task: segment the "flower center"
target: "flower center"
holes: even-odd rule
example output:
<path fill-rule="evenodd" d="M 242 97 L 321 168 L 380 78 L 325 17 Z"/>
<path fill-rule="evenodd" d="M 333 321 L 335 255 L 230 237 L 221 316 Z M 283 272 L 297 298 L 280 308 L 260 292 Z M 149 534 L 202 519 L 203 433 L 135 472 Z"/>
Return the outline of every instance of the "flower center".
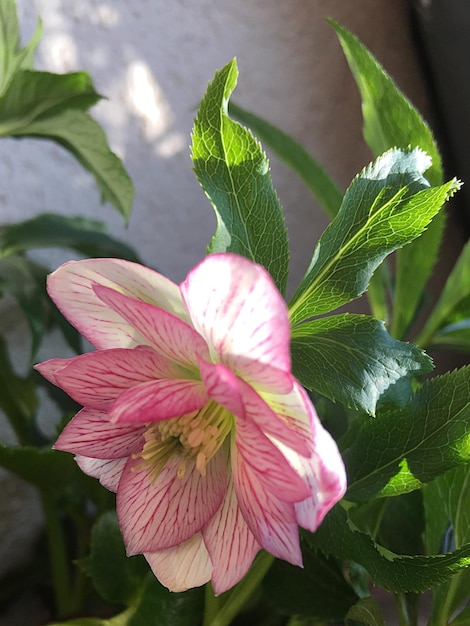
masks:
<path fill-rule="evenodd" d="M 186 472 L 187 463 L 193 461 L 202 476 L 206 475 L 206 466 L 222 445 L 233 426 L 233 418 L 227 411 L 217 404 L 211 402 L 200 410 L 154 424 L 144 433 L 145 442 L 142 451 L 134 457 L 141 458 L 145 466 L 151 469 L 152 478 L 155 480 L 169 459 L 173 456 L 177 456 L 181 459 L 178 468 L 178 477 L 183 478 Z"/>

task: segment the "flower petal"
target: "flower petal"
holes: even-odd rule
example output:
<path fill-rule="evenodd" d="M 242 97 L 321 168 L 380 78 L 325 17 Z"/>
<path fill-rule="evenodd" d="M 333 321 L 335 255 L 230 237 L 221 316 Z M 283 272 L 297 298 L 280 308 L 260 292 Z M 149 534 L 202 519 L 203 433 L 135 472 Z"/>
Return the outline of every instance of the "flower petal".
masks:
<path fill-rule="evenodd" d="M 239 379 L 239 384 L 242 395 L 246 417 L 256 423 L 265 434 L 278 440 L 293 449 L 298 453 L 308 457 L 312 454 L 313 448 L 312 429 L 309 421 L 309 416 L 304 413 L 310 407 L 314 411 L 312 404 L 306 405 L 299 403 L 298 390 L 299 384 L 294 387 L 291 393 L 281 396 L 269 396 L 269 400 L 273 402 L 274 407 L 279 410 L 279 414 L 249 385 Z"/>
<path fill-rule="evenodd" d="M 118 259 L 89 259 L 76 262 L 72 261 L 61 266 L 48 277 L 48 293 L 67 319 L 98 349 L 104 349 L 116 347 L 132 347 L 145 342 L 136 330 L 98 298 L 92 287 L 97 284 L 111 288 L 138 300 L 149 302 L 170 312 L 183 320 L 188 318 L 178 287 L 168 279 L 150 269 L 135 263 Z"/>
<path fill-rule="evenodd" d="M 240 510 L 232 483 L 231 482 L 221 507 L 202 530 L 203 537 L 213 565 L 212 585 L 216 595 L 225 592 L 237 583 L 244 577 L 261 547 L 248 527 Z"/>
<path fill-rule="evenodd" d="M 125 466 L 127 462 L 127 458 L 106 460 L 84 457 L 86 456 L 76 455 L 75 460 L 82 471 L 88 475 L 99 479 L 99 481 L 104 487 L 113 492 L 117 492 L 119 483 Z"/>
<path fill-rule="evenodd" d="M 233 481 L 239 506 L 245 521 L 258 542 L 264 549 L 276 557 L 287 561 L 295 565 L 302 566 L 302 559 L 297 522 L 295 518 L 293 504 L 282 501 L 273 494 L 266 491 L 253 470 L 246 464 L 234 445 L 232 445 L 232 469 Z"/>
<path fill-rule="evenodd" d="M 244 463 L 248 464 L 262 487 L 270 492 L 280 499 L 287 502 L 296 502 L 306 499 L 310 494 L 310 490 L 302 476 L 291 466 L 282 453 L 263 433 L 253 420 L 237 419 L 235 427 L 235 443 Z"/>
<path fill-rule="evenodd" d="M 194 327 L 205 339 L 218 360 L 228 366 L 233 372 L 258 386 L 276 389 L 280 392 L 288 392 L 291 386 L 290 373 L 290 324 L 286 305 L 269 274 L 264 268 L 241 256 L 226 253 L 209 255 L 194 269 L 190 272 L 180 288 Z"/>
<path fill-rule="evenodd" d="M 141 383 L 163 378 L 181 377 L 182 370 L 148 346 L 140 346 L 133 349 L 127 349 L 119 348 L 88 353 L 68 360 L 61 368 L 57 368 L 54 374 L 54 382 L 65 391 L 76 401 L 85 406 L 99 410 L 109 408 L 117 397 L 124 391 Z"/>
<path fill-rule="evenodd" d="M 185 542 L 176 546 L 155 552 L 144 554 L 152 570 L 159 581 L 172 592 L 181 592 L 191 588 L 202 586 L 211 579 L 212 564 L 201 534 L 197 533 Z"/>
<path fill-rule="evenodd" d="M 193 366 L 196 372 L 198 354 L 202 357 L 208 355 L 208 349 L 204 340 L 189 324 L 165 310 L 148 303 L 128 297 L 116 291 L 96 284 L 94 290 L 99 299 L 124 319 L 146 339 L 145 343 L 149 343 L 162 354 L 172 360 L 185 365 Z"/>
<path fill-rule="evenodd" d="M 212 400 L 223 407 L 231 413 L 240 417 L 244 417 L 245 413 L 244 407 L 237 377 L 224 364 L 214 364 L 199 358 L 199 365 L 201 377 L 207 391 Z"/>
<path fill-rule="evenodd" d="M 150 423 L 181 416 L 202 408 L 209 401 L 203 382 L 191 380 L 169 379 L 150 381 L 128 389 L 119 396 L 111 407 L 109 413 L 112 422 L 145 423 Z"/>
<path fill-rule="evenodd" d="M 87 409 L 82 409 L 65 427 L 53 447 L 55 449 L 97 459 L 117 459 L 127 457 L 142 450 L 144 441 L 143 435 L 148 426 L 137 426 L 133 424 L 120 424 L 110 423 L 108 415 L 104 412 Z"/>
<path fill-rule="evenodd" d="M 56 378 L 56 374 L 71 361 L 71 359 L 63 358 L 54 358 L 35 365 L 34 368 L 45 378 L 54 385 L 58 386 Z"/>
<path fill-rule="evenodd" d="M 206 467 L 206 475 L 202 477 L 192 461 L 186 461 L 186 471 L 182 477 L 178 477 L 178 471 L 184 461 L 179 456 L 170 459 L 157 477 L 152 476 L 152 468 L 145 467 L 140 459 L 129 459 L 119 485 L 117 496 L 117 510 L 119 522 L 128 554 L 155 552 L 185 542 L 202 528 L 218 509 L 223 499 L 227 484 L 227 456 L 219 451 Z"/>

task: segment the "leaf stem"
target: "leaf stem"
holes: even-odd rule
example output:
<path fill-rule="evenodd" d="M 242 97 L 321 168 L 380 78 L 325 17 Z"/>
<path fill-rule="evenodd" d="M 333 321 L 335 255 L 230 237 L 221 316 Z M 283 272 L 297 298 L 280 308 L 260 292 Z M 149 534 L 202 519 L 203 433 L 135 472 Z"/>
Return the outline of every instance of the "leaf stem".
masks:
<path fill-rule="evenodd" d="M 417 626 L 416 598 L 415 594 L 410 594 L 414 597 L 411 598 L 409 594 L 402 592 L 395 593 L 395 600 L 400 626 Z"/>

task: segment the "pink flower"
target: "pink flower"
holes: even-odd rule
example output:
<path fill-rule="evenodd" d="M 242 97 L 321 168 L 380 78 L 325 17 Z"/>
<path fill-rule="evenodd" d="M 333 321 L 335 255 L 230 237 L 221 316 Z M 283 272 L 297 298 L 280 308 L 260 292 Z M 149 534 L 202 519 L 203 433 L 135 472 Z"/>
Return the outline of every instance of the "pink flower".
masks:
<path fill-rule="evenodd" d="M 302 565 L 298 525 L 313 532 L 345 491 L 345 470 L 335 443 L 321 425 L 306 393 L 291 373 L 289 320 L 286 305 L 265 268 L 234 254 L 212 254 L 200 263 L 179 287 L 151 269 L 117 259 L 97 259 L 66 263 L 48 278 L 48 292 L 65 316 L 98 350 L 70 359 L 53 359 L 37 366 L 40 372 L 85 407 L 65 427 L 54 448 L 75 453 L 80 468 L 117 494 L 117 515 L 128 554 L 144 553 L 158 580 L 176 592 L 203 584 L 211 579 L 216 594 L 226 591 L 244 576 L 260 548 L 297 565 Z"/>

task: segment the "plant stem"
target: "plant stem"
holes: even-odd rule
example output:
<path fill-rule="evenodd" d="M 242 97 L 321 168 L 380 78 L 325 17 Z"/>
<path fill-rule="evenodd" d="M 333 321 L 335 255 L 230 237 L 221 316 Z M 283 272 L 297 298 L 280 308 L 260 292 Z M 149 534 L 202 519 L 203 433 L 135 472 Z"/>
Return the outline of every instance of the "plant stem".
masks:
<path fill-rule="evenodd" d="M 243 580 L 234 587 L 229 594 L 227 600 L 220 606 L 220 599 L 212 597 L 207 606 L 208 595 L 206 591 L 206 610 L 203 623 L 203 626 L 228 626 L 239 612 L 256 589 L 274 561 L 274 557 L 268 553 L 263 551 L 259 554 L 251 568 Z M 214 611 L 214 599 L 219 603 L 217 612 Z M 206 589 L 211 587 L 207 585 Z"/>
<path fill-rule="evenodd" d="M 409 594 L 403 592 L 395 593 L 395 599 L 399 621 L 399 626 L 417 626 L 416 604 L 413 606 L 411 606 Z M 415 603 L 416 598 L 413 596 L 413 600 Z"/>
<path fill-rule="evenodd" d="M 70 613 L 70 573 L 64 535 L 62 525 L 59 516 L 59 512 L 55 500 L 47 494 L 41 492 L 41 501 L 45 519 L 48 537 L 49 554 L 53 581 L 56 609 L 58 617 L 63 617 Z"/>

